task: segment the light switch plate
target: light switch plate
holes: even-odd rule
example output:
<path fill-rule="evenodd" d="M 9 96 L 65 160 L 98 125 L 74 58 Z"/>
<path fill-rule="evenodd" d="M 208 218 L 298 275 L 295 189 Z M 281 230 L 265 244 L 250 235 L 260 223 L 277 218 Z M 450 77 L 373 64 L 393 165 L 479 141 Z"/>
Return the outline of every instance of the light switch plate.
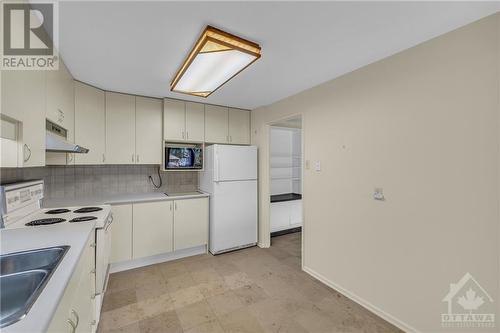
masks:
<path fill-rule="evenodd" d="M 316 161 L 315 164 L 315 170 L 317 171 L 321 171 L 321 163 L 320 161 Z"/>

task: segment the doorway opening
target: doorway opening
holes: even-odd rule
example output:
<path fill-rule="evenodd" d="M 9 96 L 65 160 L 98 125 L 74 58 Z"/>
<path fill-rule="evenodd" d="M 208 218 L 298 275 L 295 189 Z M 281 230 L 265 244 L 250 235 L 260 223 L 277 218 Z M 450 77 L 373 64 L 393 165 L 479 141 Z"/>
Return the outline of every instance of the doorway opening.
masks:
<path fill-rule="evenodd" d="M 269 140 L 270 214 L 269 218 L 270 224 L 271 247 L 276 246 L 301 261 L 302 257 L 302 229 L 303 225 L 302 180 L 303 151 L 302 136 L 302 117 L 299 115 L 269 124 Z"/>

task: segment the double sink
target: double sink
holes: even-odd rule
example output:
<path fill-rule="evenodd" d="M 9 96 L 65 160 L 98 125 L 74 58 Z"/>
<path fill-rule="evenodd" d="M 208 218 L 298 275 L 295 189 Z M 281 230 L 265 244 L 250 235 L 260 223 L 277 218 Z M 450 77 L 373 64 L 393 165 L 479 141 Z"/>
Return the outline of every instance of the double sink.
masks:
<path fill-rule="evenodd" d="M 8 326 L 16 322 L 25 316 L 40 294 L 48 281 L 68 250 L 70 246 L 59 246 L 46 248 L 13 253 L 12 254 L 0 255 L 0 328 Z"/>

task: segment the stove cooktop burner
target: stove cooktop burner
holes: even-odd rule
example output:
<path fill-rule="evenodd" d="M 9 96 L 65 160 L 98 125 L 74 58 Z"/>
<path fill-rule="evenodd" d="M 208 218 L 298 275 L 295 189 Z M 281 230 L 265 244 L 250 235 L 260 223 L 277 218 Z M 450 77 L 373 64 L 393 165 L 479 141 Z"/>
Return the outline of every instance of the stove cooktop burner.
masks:
<path fill-rule="evenodd" d="M 31 221 L 25 224 L 27 226 L 37 226 L 54 224 L 59 223 L 66 221 L 65 219 L 59 218 L 46 218 L 44 219 L 40 219 Z"/>
<path fill-rule="evenodd" d="M 45 212 L 45 214 L 60 214 L 70 212 L 70 211 L 71 210 L 62 208 L 60 209 L 53 209 Z"/>
<path fill-rule="evenodd" d="M 74 213 L 88 213 L 93 212 L 100 211 L 103 209 L 99 207 L 83 207 L 74 211 Z"/>
<path fill-rule="evenodd" d="M 68 221 L 71 222 L 81 222 L 95 220 L 98 218 L 94 216 L 82 216 L 84 217 L 80 217 L 74 218 Z"/>

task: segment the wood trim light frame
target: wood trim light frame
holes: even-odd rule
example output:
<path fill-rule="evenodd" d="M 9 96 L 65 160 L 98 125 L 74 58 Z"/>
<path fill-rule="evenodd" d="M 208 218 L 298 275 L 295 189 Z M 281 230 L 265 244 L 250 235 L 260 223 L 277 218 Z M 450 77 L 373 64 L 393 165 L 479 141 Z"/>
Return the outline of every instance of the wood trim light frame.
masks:
<path fill-rule="evenodd" d="M 187 94 L 200 97 L 207 97 L 261 57 L 261 49 L 259 45 L 255 43 L 225 32 L 211 26 L 207 26 L 201 35 L 171 82 L 170 87 L 171 91 Z"/>

